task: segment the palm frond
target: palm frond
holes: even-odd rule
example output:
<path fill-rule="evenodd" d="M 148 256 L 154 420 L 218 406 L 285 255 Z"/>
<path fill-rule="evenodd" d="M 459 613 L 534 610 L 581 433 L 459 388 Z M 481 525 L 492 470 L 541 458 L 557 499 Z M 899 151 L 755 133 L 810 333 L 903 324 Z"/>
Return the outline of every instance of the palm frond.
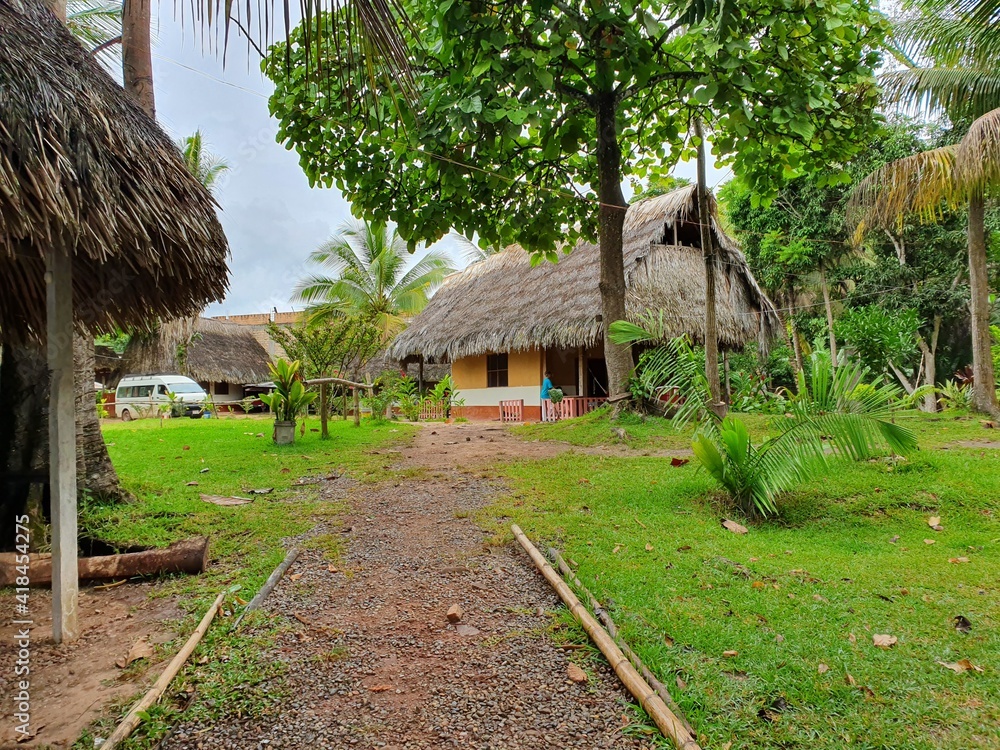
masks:
<path fill-rule="evenodd" d="M 888 228 L 898 227 L 907 214 L 915 213 L 928 220 L 937 219 L 945 205 L 954 207 L 963 196 L 955 174 L 956 146 L 949 146 L 927 151 L 889 163 L 861 180 L 852 191 L 847 206 L 847 222 L 856 228 L 859 236 L 871 227 Z"/>
<path fill-rule="evenodd" d="M 958 178 L 966 190 L 983 191 L 987 185 L 1000 182 L 1000 108 L 997 108 L 974 121 L 957 149 L 956 160 L 958 167 Z"/>
<path fill-rule="evenodd" d="M 907 69 L 887 72 L 880 76 L 880 81 L 888 101 L 904 105 L 922 114 L 929 115 L 938 112 L 946 112 L 953 119 L 980 116 L 1000 105 L 1000 74 L 995 67 L 987 68 L 957 67 L 916 67 Z"/>

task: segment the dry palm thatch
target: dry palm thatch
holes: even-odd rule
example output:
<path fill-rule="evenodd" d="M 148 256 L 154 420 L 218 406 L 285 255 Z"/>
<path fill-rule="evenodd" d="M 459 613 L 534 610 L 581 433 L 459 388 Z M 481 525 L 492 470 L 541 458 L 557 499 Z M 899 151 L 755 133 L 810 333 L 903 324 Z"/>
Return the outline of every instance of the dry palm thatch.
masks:
<path fill-rule="evenodd" d="M 957 182 L 970 192 L 982 192 L 988 185 L 1000 183 L 1000 108 L 996 108 L 977 119 L 970 126 L 969 130 L 958 146 L 955 155 L 955 161 L 957 165 Z"/>
<path fill-rule="evenodd" d="M 0 280 L 0 341 L 42 340 L 45 329 L 44 253 L 53 246 L 73 256 L 74 303 L 78 324 L 86 328 L 148 327 L 157 316 L 174 317 L 189 314 L 222 297 L 226 288 L 228 247 L 210 195 L 189 175 L 173 142 L 126 95 L 39 0 L 0 0 Z"/>
<path fill-rule="evenodd" d="M 891 228 L 899 226 L 907 213 L 916 213 L 928 220 L 937 219 L 944 205 L 954 206 L 959 199 L 961 191 L 956 176 L 956 146 L 947 146 L 923 152 L 891 162 L 867 176 L 856 185 L 847 206 L 847 222 L 858 229 L 854 238 L 859 241 L 867 229 L 872 227 Z"/>
<path fill-rule="evenodd" d="M 425 309 L 395 341 L 389 352 L 402 360 L 419 355 L 442 362 L 485 353 L 547 348 L 590 347 L 603 341 L 604 323 L 601 317 L 598 247 L 584 242 L 557 262 L 531 266 L 529 253 L 514 245 L 447 278 Z M 687 186 L 671 193 L 644 200 L 630 207 L 626 215 L 624 245 L 628 313 L 633 318 L 651 310 L 661 312 L 669 335 L 687 334 L 698 341 L 704 333 L 704 261 L 698 244 L 699 228 L 695 187 Z M 776 310 L 754 279 L 739 248 L 718 226 L 713 198 L 711 220 L 718 267 L 718 327 L 721 346 L 734 349 L 756 338 L 770 339 L 780 323 Z M 673 245 L 675 227 L 679 244 Z"/>
<path fill-rule="evenodd" d="M 271 379 L 268 354 L 250 327 L 207 318 L 184 318 L 163 323 L 156 335 L 134 337 L 121 361 L 119 374 L 166 373 L 182 374 L 201 382 L 224 382 L 240 384 L 253 384 L 265 382 Z"/>

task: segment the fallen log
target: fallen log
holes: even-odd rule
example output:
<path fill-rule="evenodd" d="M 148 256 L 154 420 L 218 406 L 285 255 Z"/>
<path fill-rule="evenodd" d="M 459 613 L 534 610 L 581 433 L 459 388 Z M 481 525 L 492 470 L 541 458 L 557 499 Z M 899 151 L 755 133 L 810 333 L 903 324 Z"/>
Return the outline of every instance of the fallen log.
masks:
<path fill-rule="evenodd" d="M 123 554 L 82 558 L 78 559 L 78 577 L 80 581 L 103 580 L 169 573 L 182 573 L 197 574 L 203 572 L 208 565 L 208 537 L 195 537 L 174 543 L 168 547 Z M 27 578 L 29 586 L 35 587 L 52 585 L 52 563 L 50 554 L 31 554 L 29 558 Z M 16 585 L 19 574 L 17 563 L 18 555 L 5 552 L 0 558 L 0 586 Z"/>
<path fill-rule="evenodd" d="M 106 750 L 113 750 L 129 737 L 142 721 L 147 710 L 156 703 L 190 656 L 206 632 L 209 626 L 221 607 L 225 594 L 220 593 L 191 636 L 151 688 L 130 710 L 119 725 L 102 746 Z"/>
<path fill-rule="evenodd" d="M 623 684 L 636 699 L 666 738 L 670 738 L 679 750 L 702 750 L 690 733 L 682 720 L 675 715 L 632 665 L 615 642 L 582 604 L 569 586 L 552 567 L 517 525 L 513 524 L 511 529 L 516 539 L 529 556 L 536 567 L 554 589 L 570 611 L 605 657 Z"/>

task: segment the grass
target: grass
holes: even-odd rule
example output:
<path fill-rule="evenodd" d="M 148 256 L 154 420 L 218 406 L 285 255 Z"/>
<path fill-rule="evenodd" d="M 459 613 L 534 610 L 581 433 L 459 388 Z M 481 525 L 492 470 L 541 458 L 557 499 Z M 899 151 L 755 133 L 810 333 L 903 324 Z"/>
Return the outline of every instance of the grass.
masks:
<path fill-rule="evenodd" d="M 1000 547 L 1000 455 L 996 450 L 943 448 L 960 440 L 988 440 L 993 434 L 967 415 L 900 415 L 927 448 L 907 460 L 848 464 L 782 498 L 780 519 L 754 526 L 745 537 L 723 530 L 719 521 L 726 511 L 710 478 L 693 463 L 674 468 L 664 459 L 567 454 L 543 461 L 515 463 L 504 469 L 514 491 L 479 517 L 505 539 L 511 521 L 519 523 L 532 538 L 557 545 L 578 565 L 581 579 L 603 602 L 613 602 L 616 622 L 647 664 L 673 689 L 677 700 L 709 747 L 758 748 L 990 748 L 1000 746 L 1000 589 L 995 566 Z M 587 442 L 610 434 L 610 423 L 603 416 L 519 430 L 526 437 Z M 627 430 L 646 445 L 687 436 L 666 435 L 669 425 L 649 419 Z M 956 674 L 936 662 L 956 662 L 966 657 L 985 671 Z M 898 643 L 887 651 L 873 646 L 873 634 L 895 635 Z M 972 632 L 962 634 L 952 624 L 958 614 L 972 621 Z M 940 515 L 945 531 L 933 532 L 926 519 Z M 758 430 L 766 428 L 767 417 L 751 417 Z"/>
<path fill-rule="evenodd" d="M 321 500 L 315 484 L 294 485 L 300 479 L 345 474 L 358 481 L 379 481 L 396 475 L 380 450 L 407 441 L 416 428 L 400 423 L 354 427 L 352 422 L 336 421 L 330 424 L 331 439 L 325 441 L 309 431 L 291 446 L 272 445 L 269 420 L 239 417 L 208 420 L 147 420 L 103 425 L 108 450 L 124 486 L 137 497 L 135 503 L 114 505 L 84 504 L 80 511 L 81 534 L 118 547 L 161 546 L 195 535 L 209 535 L 211 564 L 202 575 L 168 577 L 157 588 L 157 595 L 176 595 L 186 615 L 177 626 L 178 638 L 163 649 L 171 655 L 181 647 L 219 591 L 230 591 L 222 612 L 161 703 L 152 709 L 138 731 L 126 742 L 125 748 L 152 748 L 178 719 L 189 695 L 195 697 L 183 714 L 185 720 L 227 721 L 246 716 L 263 716 L 276 709 L 283 663 L 268 654 L 283 626 L 256 612 L 248 616 L 239 635 L 229 633 L 233 617 L 259 588 L 286 553 L 285 539 L 309 533 L 319 522 L 336 519 L 343 509 L 342 503 Z M 133 697 L 114 707 L 76 742 L 74 748 L 92 748 L 94 735 L 106 737 L 132 703 Z M 338 559 L 342 542 L 338 533 L 320 532 L 309 537 L 301 544 L 321 551 L 332 560 Z M 224 508 L 201 500 L 200 494 L 247 496 L 250 489 L 274 488 L 270 494 L 255 496 L 251 504 Z"/>

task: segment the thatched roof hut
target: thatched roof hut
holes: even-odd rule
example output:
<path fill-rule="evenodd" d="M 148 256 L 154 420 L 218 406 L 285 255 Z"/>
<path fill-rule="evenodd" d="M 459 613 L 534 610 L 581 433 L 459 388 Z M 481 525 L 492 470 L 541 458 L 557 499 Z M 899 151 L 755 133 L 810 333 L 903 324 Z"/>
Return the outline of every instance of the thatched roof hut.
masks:
<path fill-rule="evenodd" d="M 0 0 L 0 342 L 45 338 L 45 251 L 51 247 L 73 254 L 73 301 L 77 324 L 88 327 L 146 326 L 158 316 L 169 317 L 191 314 L 224 294 L 227 281 L 227 243 L 208 192 L 188 173 L 173 142 L 126 94 L 39 0 Z"/>
<path fill-rule="evenodd" d="M 122 358 L 119 375 L 154 373 L 174 373 L 186 375 L 199 382 L 246 384 L 264 383 L 271 379 L 268 354 L 250 327 L 209 318 L 186 318 L 163 323 L 156 335 L 137 336 L 133 339 Z"/>
<path fill-rule="evenodd" d="M 529 254 L 515 245 L 447 278 L 423 311 L 395 341 L 390 353 L 401 360 L 420 355 L 438 361 L 451 361 L 488 352 L 522 351 L 534 348 L 594 347 L 604 339 L 599 287 L 599 252 L 596 244 L 582 243 L 555 264 L 545 263 L 532 267 Z M 671 337 L 686 334 L 699 341 L 703 335 L 705 295 L 704 270 L 695 186 L 689 186 L 633 204 L 627 211 L 624 230 L 624 252 L 628 312 L 631 318 L 648 310 L 661 311 Z M 780 322 L 774 306 L 754 279 L 738 244 L 719 228 L 713 197 L 711 222 L 717 262 L 717 316 L 720 347 L 734 349 L 754 340 L 770 340 Z"/>

